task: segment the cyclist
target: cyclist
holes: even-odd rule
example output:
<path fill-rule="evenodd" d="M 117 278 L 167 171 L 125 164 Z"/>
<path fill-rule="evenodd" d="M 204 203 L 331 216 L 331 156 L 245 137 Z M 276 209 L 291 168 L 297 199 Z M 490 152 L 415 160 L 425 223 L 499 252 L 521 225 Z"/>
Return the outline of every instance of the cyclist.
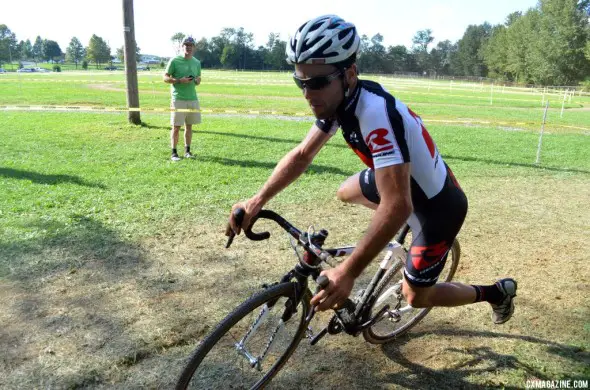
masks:
<path fill-rule="evenodd" d="M 456 306 L 485 301 L 492 305 L 492 318 L 495 324 L 505 323 L 513 315 L 517 284 L 514 279 L 507 278 L 490 285 L 470 285 L 458 283 L 436 283 L 445 263 L 448 252 L 465 219 L 467 208 L 467 199 L 422 122 L 421 118 L 376 82 L 359 79 L 355 60 L 361 42 L 355 26 L 335 15 L 324 15 L 308 21 L 301 26 L 286 45 L 287 62 L 295 66 L 294 79 L 317 119 L 304 140 L 282 158 L 262 188 L 250 200 L 234 204 L 228 225 L 237 235 L 262 208 L 271 199 L 301 175 L 333 134 L 340 128 L 347 143 L 368 167 L 345 181 L 338 190 L 337 197 L 344 202 L 360 204 L 375 210 L 369 227 L 353 253 L 337 267 L 322 271 L 329 280 L 329 285 L 312 299 L 318 310 L 337 308 L 350 294 L 355 280 L 407 221 L 413 231 L 413 240 L 404 269 L 403 293 L 406 300 L 412 307 Z M 233 211 L 240 207 L 247 212 L 239 227 L 233 219 Z"/>

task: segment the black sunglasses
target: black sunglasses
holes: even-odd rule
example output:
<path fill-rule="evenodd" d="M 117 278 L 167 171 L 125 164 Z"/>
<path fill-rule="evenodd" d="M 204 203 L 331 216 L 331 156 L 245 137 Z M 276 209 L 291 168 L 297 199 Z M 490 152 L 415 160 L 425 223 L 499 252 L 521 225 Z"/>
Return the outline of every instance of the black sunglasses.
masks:
<path fill-rule="evenodd" d="M 293 74 L 293 78 L 297 86 L 302 90 L 306 88 L 310 90 L 318 90 L 322 89 L 326 87 L 335 79 L 341 76 L 343 71 L 338 70 L 333 73 L 325 76 L 320 76 L 304 79 L 299 78 L 296 74 Z"/>

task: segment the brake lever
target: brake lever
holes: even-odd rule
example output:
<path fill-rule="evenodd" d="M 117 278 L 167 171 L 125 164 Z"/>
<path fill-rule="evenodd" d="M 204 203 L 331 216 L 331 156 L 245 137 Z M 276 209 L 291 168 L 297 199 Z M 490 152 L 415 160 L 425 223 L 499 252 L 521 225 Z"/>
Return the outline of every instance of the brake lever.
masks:
<path fill-rule="evenodd" d="M 238 226 L 242 226 L 241 225 L 245 216 L 245 209 L 241 208 L 239 208 L 235 210 L 233 214 L 234 220 Z M 231 228 L 231 227 L 228 223 L 227 230 L 229 231 L 229 235 L 225 248 L 229 248 L 232 243 L 234 239 L 236 234 L 235 233 Z"/>

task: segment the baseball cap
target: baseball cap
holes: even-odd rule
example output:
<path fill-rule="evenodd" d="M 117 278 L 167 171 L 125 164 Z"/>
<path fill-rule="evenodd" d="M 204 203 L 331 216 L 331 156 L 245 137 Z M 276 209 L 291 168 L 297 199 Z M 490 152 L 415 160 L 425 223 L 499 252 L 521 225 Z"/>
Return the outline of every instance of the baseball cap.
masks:
<path fill-rule="evenodd" d="M 194 46 L 195 45 L 195 41 L 193 37 L 190 36 L 185 38 L 182 44 L 185 45 L 189 44 Z"/>

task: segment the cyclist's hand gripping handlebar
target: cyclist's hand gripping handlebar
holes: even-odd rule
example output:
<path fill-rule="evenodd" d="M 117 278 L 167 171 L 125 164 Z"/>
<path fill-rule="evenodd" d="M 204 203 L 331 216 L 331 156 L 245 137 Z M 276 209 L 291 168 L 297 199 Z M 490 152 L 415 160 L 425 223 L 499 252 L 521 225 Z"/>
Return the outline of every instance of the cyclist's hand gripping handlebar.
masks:
<path fill-rule="evenodd" d="M 245 215 L 245 211 L 243 208 L 239 208 L 234 211 L 233 216 L 236 225 L 241 226 L 243 219 Z M 226 230 L 226 234 L 228 238 L 225 248 L 229 248 L 232 243 L 235 236 L 235 232 L 233 231 L 231 227 L 228 222 L 228 224 Z"/>
<path fill-rule="evenodd" d="M 251 240 L 258 241 L 264 240 L 270 238 L 270 232 L 254 233 L 251 229 L 255 222 L 260 218 L 267 218 L 276 221 L 277 214 L 269 210 L 262 210 L 251 220 L 249 226 L 244 229 L 244 232 L 247 238 Z M 239 227 L 242 223 L 245 215 L 245 211 L 243 208 L 239 208 L 234 211 L 233 216 L 235 222 Z M 228 226 L 226 231 L 229 237 L 226 244 L 226 248 L 230 248 L 229 247 L 233 241 L 235 234 L 229 225 Z"/>

